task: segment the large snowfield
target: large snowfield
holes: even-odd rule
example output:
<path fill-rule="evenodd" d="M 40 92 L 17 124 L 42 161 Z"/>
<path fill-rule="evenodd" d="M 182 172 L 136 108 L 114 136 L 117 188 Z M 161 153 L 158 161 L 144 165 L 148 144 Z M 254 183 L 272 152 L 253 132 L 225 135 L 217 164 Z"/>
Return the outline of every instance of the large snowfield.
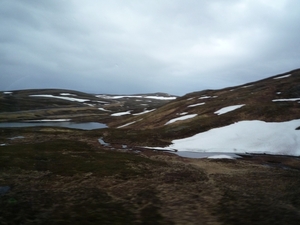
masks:
<path fill-rule="evenodd" d="M 241 121 L 224 127 L 212 129 L 206 132 L 200 133 L 184 139 L 173 140 L 171 145 L 164 149 L 175 149 L 179 151 L 208 152 L 231 153 L 260 153 L 273 154 L 300 156 L 300 130 L 296 130 L 300 125 L 300 119 L 295 120 L 284 122 L 267 122 L 255 120 L 251 121 Z"/>

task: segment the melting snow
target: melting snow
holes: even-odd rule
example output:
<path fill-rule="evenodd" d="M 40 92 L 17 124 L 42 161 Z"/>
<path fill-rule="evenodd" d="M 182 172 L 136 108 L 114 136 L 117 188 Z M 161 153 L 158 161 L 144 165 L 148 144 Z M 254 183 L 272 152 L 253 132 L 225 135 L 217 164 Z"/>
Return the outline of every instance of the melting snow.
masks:
<path fill-rule="evenodd" d="M 173 100 L 177 98 L 178 97 L 170 97 L 156 96 L 146 96 L 145 98 L 153 99 L 162 100 Z"/>
<path fill-rule="evenodd" d="M 124 115 L 131 114 L 130 111 L 125 111 L 127 112 L 120 112 L 111 114 L 111 116 L 120 116 Z"/>
<path fill-rule="evenodd" d="M 153 111 L 156 109 L 151 109 L 153 110 L 146 110 L 142 112 L 133 114 L 131 115 L 140 115 L 148 113 Z"/>
<path fill-rule="evenodd" d="M 216 98 L 218 96 L 203 96 L 198 99 L 205 99 L 212 98 Z"/>
<path fill-rule="evenodd" d="M 23 136 L 14 136 L 16 137 L 6 138 L 10 140 L 21 139 L 26 138 Z"/>
<path fill-rule="evenodd" d="M 276 99 L 272 100 L 273 102 L 284 101 L 296 101 L 300 100 L 300 98 L 292 98 L 288 99 Z"/>
<path fill-rule="evenodd" d="M 236 159 L 231 156 L 223 154 L 219 154 L 221 155 L 213 155 L 206 158 L 211 159 Z"/>
<path fill-rule="evenodd" d="M 71 120 L 72 119 L 43 119 L 39 120 L 28 120 L 25 122 L 67 122 Z"/>
<path fill-rule="evenodd" d="M 210 96 L 203 96 L 198 99 L 207 99 L 212 97 Z"/>
<path fill-rule="evenodd" d="M 189 119 L 194 117 L 198 115 L 196 114 L 190 114 L 192 115 L 187 115 L 172 119 L 165 124 L 165 125 L 176 122 L 176 121 Z"/>
<path fill-rule="evenodd" d="M 91 106 L 89 107 L 94 107 L 96 105 L 92 104 L 84 103 L 86 105 Z"/>
<path fill-rule="evenodd" d="M 287 74 L 289 75 L 285 75 L 278 77 L 272 78 L 275 79 L 279 79 L 286 78 L 291 76 L 291 74 Z"/>
<path fill-rule="evenodd" d="M 111 110 L 107 110 L 103 108 L 98 108 L 99 110 L 104 111 L 108 111 L 109 112 Z"/>
<path fill-rule="evenodd" d="M 104 104 L 108 104 L 108 102 L 102 101 L 96 101 L 99 103 Z"/>
<path fill-rule="evenodd" d="M 201 103 L 199 103 L 187 106 L 188 107 L 194 107 L 206 104 L 203 102 Z"/>
<path fill-rule="evenodd" d="M 107 98 L 115 99 L 126 98 L 141 98 L 144 96 L 107 96 Z"/>
<path fill-rule="evenodd" d="M 116 128 L 122 128 L 128 126 L 137 122 L 138 121 L 132 121 L 134 122 L 130 122 L 125 124 L 118 127 Z"/>
<path fill-rule="evenodd" d="M 185 115 L 189 113 L 187 112 L 183 112 L 178 115 Z"/>
<path fill-rule="evenodd" d="M 97 95 L 95 96 L 97 97 L 109 99 L 113 99 L 128 98 L 145 98 L 149 99 L 166 100 L 173 100 L 177 98 L 178 97 L 173 97 L 169 96 L 171 97 L 157 96 L 144 96 L 132 95 L 134 96 L 130 95 L 116 96 Z"/>
<path fill-rule="evenodd" d="M 242 88 L 246 88 L 254 86 L 255 85 L 247 85 L 245 86 L 240 87 Z"/>
<path fill-rule="evenodd" d="M 213 113 L 220 115 L 224 114 L 231 111 L 235 110 L 244 106 L 246 104 L 243 104 L 239 105 L 235 105 L 222 108 L 219 110 Z"/>
<path fill-rule="evenodd" d="M 90 101 L 87 99 L 81 99 L 69 97 L 58 96 L 48 95 L 30 95 L 30 97 L 47 97 L 60 99 L 72 101 L 81 102 Z"/>
<path fill-rule="evenodd" d="M 300 156 L 300 130 L 295 129 L 300 126 L 300 119 L 297 120 L 295 120 L 284 122 L 267 122 L 255 120 L 251 121 L 241 121 L 224 127 L 212 129 L 208 131 L 194 135 L 194 136 L 182 139 L 172 140 L 173 144 L 168 147 L 164 148 L 165 150 L 170 149 L 176 149 L 180 151 L 208 152 L 235 153 L 261 153 L 274 154 L 291 155 Z"/>
<path fill-rule="evenodd" d="M 60 93 L 60 95 L 65 96 L 77 96 L 75 94 L 65 93 Z"/>

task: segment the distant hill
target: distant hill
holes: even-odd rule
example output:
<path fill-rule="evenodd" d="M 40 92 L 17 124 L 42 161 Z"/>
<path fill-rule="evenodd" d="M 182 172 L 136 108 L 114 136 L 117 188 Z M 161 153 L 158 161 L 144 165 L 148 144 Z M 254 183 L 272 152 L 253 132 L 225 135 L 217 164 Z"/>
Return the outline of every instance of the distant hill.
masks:
<path fill-rule="evenodd" d="M 174 100 L 154 111 L 137 117 L 133 116 L 124 120 L 116 121 L 110 126 L 117 127 L 125 123 L 135 122 L 125 128 L 136 129 L 159 129 L 164 133 L 173 138 L 185 137 L 214 128 L 220 127 L 244 120 L 260 120 L 268 122 L 275 122 L 286 121 L 300 118 L 300 69 L 280 74 L 261 80 L 234 87 L 230 87 L 218 90 L 204 90 L 187 94 Z"/>
<path fill-rule="evenodd" d="M 72 90 L 54 89 L 31 89 L 29 90 L 17 90 L 0 92 L 0 122 L 31 120 L 44 119 L 70 119 L 75 122 L 84 121 L 97 121 L 108 122 L 116 120 L 115 115 L 122 115 L 126 112 L 131 115 L 133 114 L 146 113 L 152 110 L 156 109 L 172 100 L 178 97 L 163 93 L 161 93 L 130 95 L 119 95 L 93 94 L 85 93 Z"/>
<path fill-rule="evenodd" d="M 227 151 L 245 152 L 249 150 L 254 153 L 257 148 L 261 152 L 269 151 L 287 154 L 300 155 L 300 135 L 295 131 L 300 129 L 300 121 L 294 121 L 300 118 L 300 68 L 261 80 L 252 82 L 242 85 L 215 90 L 204 90 L 187 94 L 180 97 L 162 93 L 155 93 L 127 95 L 90 94 L 71 90 L 49 89 L 43 89 L 8 91 L 0 93 L 0 122 L 38 120 L 65 120 L 73 122 L 99 122 L 104 123 L 109 127 L 105 137 L 110 143 L 115 142 L 126 144 L 143 146 L 167 146 L 173 143 L 170 147 L 186 150 L 205 151 L 212 148 L 230 149 Z M 207 132 L 219 128 L 223 129 L 214 130 L 215 134 L 207 136 Z M 275 125 L 269 122 L 287 122 Z M 201 135 L 197 139 L 194 135 Z M 191 137 L 191 139 L 177 140 Z"/>

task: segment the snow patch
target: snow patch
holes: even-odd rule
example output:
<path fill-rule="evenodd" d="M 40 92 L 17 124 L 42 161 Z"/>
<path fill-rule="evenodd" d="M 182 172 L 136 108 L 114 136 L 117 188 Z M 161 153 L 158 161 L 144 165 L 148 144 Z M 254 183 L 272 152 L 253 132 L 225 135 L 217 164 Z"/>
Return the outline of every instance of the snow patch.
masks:
<path fill-rule="evenodd" d="M 187 115 L 172 119 L 165 124 L 165 125 L 173 123 L 180 120 L 184 120 L 192 118 L 198 115 L 196 114 L 190 114 L 192 115 Z"/>
<path fill-rule="evenodd" d="M 99 110 L 104 111 L 110 112 L 110 110 L 107 110 L 103 108 L 98 108 Z"/>
<path fill-rule="evenodd" d="M 215 128 L 210 130 L 187 138 L 175 140 L 172 141 L 173 144 L 165 148 L 165 150 L 170 149 L 176 149 L 180 151 L 208 152 L 231 153 L 260 153 L 275 154 L 300 156 L 300 130 L 295 129 L 300 126 L 300 119 L 284 122 L 266 122 L 257 120 L 249 121 L 242 121 L 226 126 L 219 128 Z"/>
<path fill-rule="evenodd" d="M 141 98 L 144 96 L 107 96 L 106 98 L 116 99 L 125 98 Z"/>
<path fill-rule="evenodd" d="M 16 137 L 6 138 L 10 140 L 21 139 L 26 138 L 23 136 L 14 136 Z"/>
<path fill-rule="evenodd" d="M 78 95 L 67 93 L 60 93 L 60 95 L 65 96 L 76 96 Z"/>
<path fill-rule="evenodd" d="M 27 120 L 24 122 L 67 122 L 72 120 L 70 119 L 43 119 L 39 120 Z"/>
<path fill-rule="evenodd" d="M 111 114 L 111 116 L 123 116 L 124 115 L 131 114 L 131 112 L 129 111 L 125 111 L 127 112 L 120 112 Z"/>
<path fill-rule="evenodd" d="M 102 104 L 110 104 L 108 102 L 102 101 L 95 101 Z"/>
<path fill-rule="evenodd" d="M 178 97 L 170 97 L 156 96 L 146 96 L 145 98 L 153 99 L 162 100 L 174 100 Z"/>
<path fill-rule="evenodd" d="M 213 155 L 206 158 L 211 159 L 236 159 L 231 156 L 223 154 L 219 154 L 221 155 Z"/>
<path fill-rule="evenodd" d="M 12 94 L 14 92 L 10 92 L 6 91 L 7 92 L 3 92 L 3 94 Z"/>
<path fill-rule="evenodd" d="M 246 104 L 242 104 L 240 105 L 235 105 L 222 108 L 219 110 L 215 112 L 214 113 L 218 115 L 221 115 L 237 109 L 242 107 Z"/>
<path fill-rule="evenodd" d="M 198 106 L 203 105 L 206 103 L 204 102 L 200 103 L 199 103 L 187 106 L 188 107 L 194 107 Z"/>
<path fill-rule="evenodd" d="M 82 102 L 89 101 L 91 100 L 85 99 L 81 99 L 69 97 L 58 96 L 48 95 L 30 95 L 30 97 L 43 97 L 54 98 L 66 100 L 71 101 Z"/>
<path fill-rule="evenodd" d="M 271 100 L 274 102 L 287 101 L 296 101 L 300 100 L 300 98 L 292 98 L 288 99 L 277 99 Z"/>
<path fill-rule="evenodd" d="M 136 115 L 134 116 L 139 115 L 140 115 L 148 113 L 153 111 L 156 109 L 151 109 L 153 110 L 146 110 L 142 112 L 133 114 L 131 115 Z"/>
<path fill-rule="evenodd" d="M 149 99 L 166 100 L 173 100 L 177 98 L 178 97 L 169 96 L 171 97 L 159 96 L 146 96 L 130 95 L 114 96 L 100 95 L 96 95 L 96 97 L 109 99 L 113 99 L 128 98 L 144 98 Z"/>
<path fill-rule="evenodd" d="M 178 115 L 185 115 L 189 113 L 187 112 L 183 112 Z"/>
<path fill-rule="evenodd" d="M 291 76 L 291 74 L 287 74 L 289 75 L 285 75 L 278 77 L 272 78 L 275 79 L 279 79 L 286 78 Z"/>
<path fill-rule="evenodd" d="M 94 104 L 82 103 L 91 107 L 92 107 L 96 106 Z"/>
<path fill-rule="evenodd" d="M 217 96 L 203 96 L 198 99 L 206 99 L 219 97 Z"/>
<path fill-rule="evenodd" d="M 138 121 L 132 121 L 134 122 L 130 122 L 125 124 L 118 127 L 116 128 L 122 128 L 133 124 L 137 122 Z"/>
<path fill-rule="evenodd" d="M 247 85 L 245 86 L 240 87 L 242 88 L 246 88 L 254 86 L 255 85 Z"/>

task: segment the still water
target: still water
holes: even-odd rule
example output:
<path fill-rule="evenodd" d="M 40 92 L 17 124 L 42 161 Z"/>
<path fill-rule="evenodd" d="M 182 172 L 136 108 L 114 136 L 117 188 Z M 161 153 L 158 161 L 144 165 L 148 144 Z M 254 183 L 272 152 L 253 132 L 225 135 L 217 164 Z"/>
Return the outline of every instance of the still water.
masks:
<path fill-rule="evenodd" d="M 8 128 L 27 127 L 45 126 L 48 127 L 61 127 L 78 129 L 85 130 L 89 130 L 98 129 L 107 128 L 106 124 L 95 122 L 86 122 L 82 123 L 68 122 L 7 122 L 3 123 L 0 123 L 0 128 Z"/>

